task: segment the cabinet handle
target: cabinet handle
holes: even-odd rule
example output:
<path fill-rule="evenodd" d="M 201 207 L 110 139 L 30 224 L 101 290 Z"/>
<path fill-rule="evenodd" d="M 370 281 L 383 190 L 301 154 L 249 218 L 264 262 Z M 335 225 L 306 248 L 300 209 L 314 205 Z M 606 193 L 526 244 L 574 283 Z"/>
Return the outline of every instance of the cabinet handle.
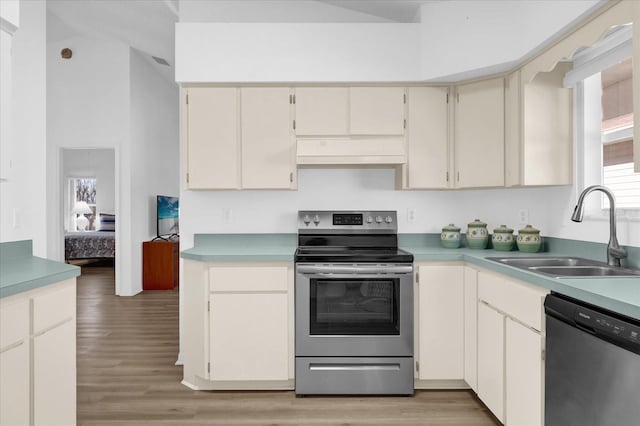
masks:
<path fill-rule="evenodd" d="M 293 183 L 293 172 L 291 172 L 290 175 L 290 182 Z"/>
<path fill-rule="evenodd" d="M 449 172 L 446 172 L 446 182 L 449 182 Z"/>
<path fill-rule="evenodd" d="M 460 179 L 460 174 L 458 170 L 457 175 L 457 180 L 459 183 Z"/>

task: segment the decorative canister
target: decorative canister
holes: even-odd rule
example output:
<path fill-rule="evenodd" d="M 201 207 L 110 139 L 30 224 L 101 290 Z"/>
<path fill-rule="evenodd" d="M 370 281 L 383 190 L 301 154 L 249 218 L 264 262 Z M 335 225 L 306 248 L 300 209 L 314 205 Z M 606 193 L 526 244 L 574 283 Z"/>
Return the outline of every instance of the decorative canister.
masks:
<path fill-rule="evenodd" d="M 492 236 L 492 242 L 494 250 L 503 251 L 512 251 L 514 244 L 513 229 L 509 228 L 505 225 L 500 225 L 499 227 L 494 229 L 494 232 Z"/>
<path fill-rule="evenodd" d="M 541 246 L 541 242 L 540 231 L 537 229 L 532 227 L 532 225 L 526 225 L 525 228 L 518 230 L 517 243 L 518 249 L 523 252 L 532 253 L 538 252 Z"/>
<path fill-rule="evenodd" d="M 442 232 L 440 237 L 442 246 L 445 248 L 456 248 L 460 247 L 460 227 L 458 227 L 453 224 L 450 224 L 442 229 Z"/>
<path fill-rule="evenodd" d="M 486 227 L 486 223 L 481 222 L 479 219 L 475 219 L 474 221 L 468 224 L 468 228 L 466 237 L 469 248 L 476 249 L 485 249 L 488 244 L 488 232 Z"/>

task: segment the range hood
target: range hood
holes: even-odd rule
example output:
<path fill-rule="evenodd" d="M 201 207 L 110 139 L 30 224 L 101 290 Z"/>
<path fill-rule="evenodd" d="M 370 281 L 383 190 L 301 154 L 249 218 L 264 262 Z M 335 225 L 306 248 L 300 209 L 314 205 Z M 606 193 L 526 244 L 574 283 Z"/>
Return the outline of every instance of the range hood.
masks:
<path fill-rule="evenodd" d="M 405 139 L 401 136 L 394 137 L 341 137 L 319 138 L 297 138 L 297 165 L 353 165 L 384 164 L 393 165 L 406 164 L 407 160 Z"/>

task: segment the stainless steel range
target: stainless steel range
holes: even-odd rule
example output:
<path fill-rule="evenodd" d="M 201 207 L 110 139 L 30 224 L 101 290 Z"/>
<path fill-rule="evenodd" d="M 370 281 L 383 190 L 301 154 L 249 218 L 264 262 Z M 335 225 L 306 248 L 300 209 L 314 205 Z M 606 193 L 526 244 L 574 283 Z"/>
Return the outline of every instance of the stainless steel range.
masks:
<path fill-rule="evenodd" d="M 298 211 L 298 248 L 295 255 L 296 376 L 295 381 L 296 394 L 413 394 L 413 255 L 397 248 L 397 219 L 395 211 Z"/>

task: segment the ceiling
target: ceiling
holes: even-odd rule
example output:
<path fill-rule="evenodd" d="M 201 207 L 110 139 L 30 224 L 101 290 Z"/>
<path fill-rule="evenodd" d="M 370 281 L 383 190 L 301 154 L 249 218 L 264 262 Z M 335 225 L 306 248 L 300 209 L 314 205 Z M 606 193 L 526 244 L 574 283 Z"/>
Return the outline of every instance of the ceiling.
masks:
<path fill-rule="evenodd" d="M 243 14 L 252 13 L 251 22 L 260 22 L 261 13 L 267 11 L 271 12 L 271 16 L 264 16 L 262 22 L 272 20 L 281 12 L 297 11 L 292 16 L 300 22 L 312 22 L 325 19 L 341 19 L 347 22 L 353 19 L 375 22 L 395 22 L 404 23 L 419 22 L 421 5 L 443 3 L 451 0 L 246 0 L 47 0 L 47 10 L 69 28 L 63 28 L 59 25 L 51 25 L 52 29 L 48 30 L 48 36 L 54 39 L 66 39 L 72 34 L 119 41 L 144 53 L 155 67 L 172 82 L 174 80 L 175 44 L 175 25 L 179 20 L 180 2 L 188 2 L 204 10 L 209 7 L 215 17 L 224 22 L 243 22 Z M 161 65 L 152 60 L 152 56 L 164 59 L 170 66 Z M 333 12 L 326 15 L 319 14 L 320 9 L 325 13 L 328 7 Z M 488 0 L 488 4 L 500 4 L 495 0 Z M 547 2 L 540 0 L 540 7 L 546 6 Z M 592 2 L 603 0 L 584 0 Z M 527 2 L 535 6 L 536 2 Z M 221 12 L 228 12 L 222 17 Z M 463 1 L 456 2 L 463 5 Z M 516 2 L 521 0 L 510 0 Z"/>

